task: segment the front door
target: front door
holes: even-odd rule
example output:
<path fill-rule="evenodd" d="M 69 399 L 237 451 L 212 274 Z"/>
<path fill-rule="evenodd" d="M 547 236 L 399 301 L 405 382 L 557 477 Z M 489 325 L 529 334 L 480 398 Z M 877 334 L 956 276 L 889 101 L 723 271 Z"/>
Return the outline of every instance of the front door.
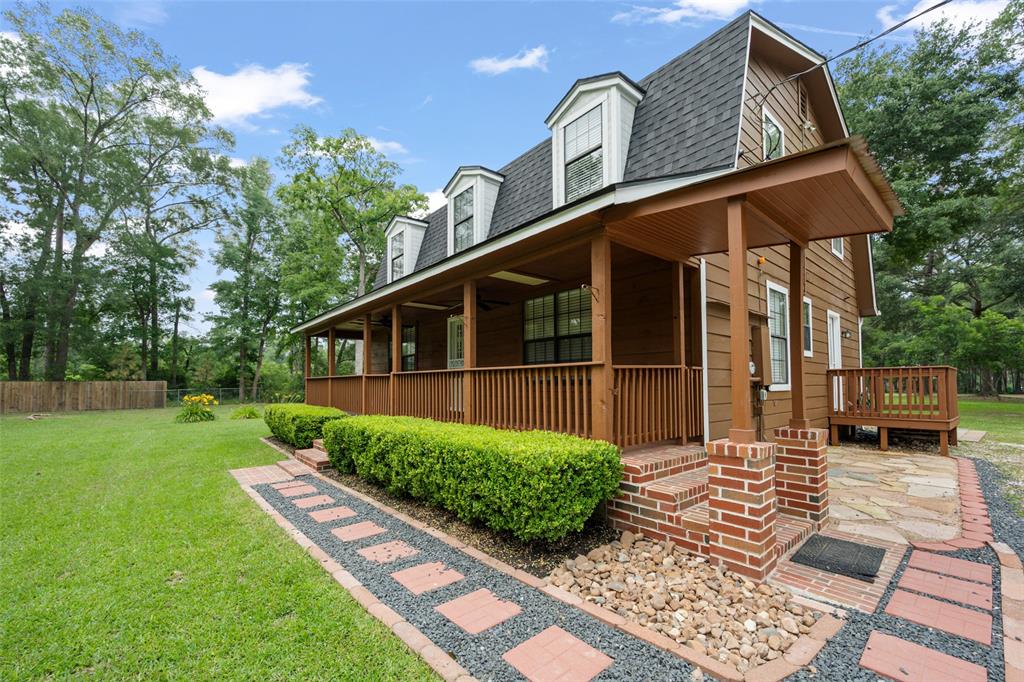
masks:
<path fill-rule="evenodd" d="M 841 342 L 841 318 L 837 312 L 827 310 L 827 333 L 828 369 L 842 369 Z M 840 412 L 843 404 L 843 386 L 839 377 L 833 377 L 833 411 Z"/>

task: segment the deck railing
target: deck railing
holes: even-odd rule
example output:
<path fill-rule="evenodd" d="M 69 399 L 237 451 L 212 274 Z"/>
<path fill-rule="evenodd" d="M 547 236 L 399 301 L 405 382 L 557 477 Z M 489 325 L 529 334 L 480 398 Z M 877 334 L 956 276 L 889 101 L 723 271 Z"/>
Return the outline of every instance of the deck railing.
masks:
<path fill-rule="evenodd" d="M 542 429 L 588 437 L 593 436 L 593 372 L 598 362 L 423 371 L 327 377 L 311 377 L 306 380 L 306 403 L 332 405 L 351 413 L 408 415 L 444 421 L 473 423 L 514 430 Z M 612 426 L 614 443 L 625 447 L 666 440 L 695 438 L 703 434 L 702 369 L 675 365 L 671 366 L 613 366 L 614 381 Z M 468 387 L 470 403 L 465 402 Z"/>
<path fill-rule="evenodd" d="M 614 443 L 624 447 L 675 439 L 687 440 L 703 433 L 702 369 L 675 365 L 662 366 L 614 366 L 614 408 L 613 431 Z"/>
<path fill-rule="evenodd" d="M 847 423 L 862 422 L 866 424 L 887 425 L 889 421 L 924 424 L 930 422 L 951 422 L 959 419 L 957 399 L 957 369 L 949 366 L 919 366 L 828 370 L 828 405 L 830 418 Z"/>

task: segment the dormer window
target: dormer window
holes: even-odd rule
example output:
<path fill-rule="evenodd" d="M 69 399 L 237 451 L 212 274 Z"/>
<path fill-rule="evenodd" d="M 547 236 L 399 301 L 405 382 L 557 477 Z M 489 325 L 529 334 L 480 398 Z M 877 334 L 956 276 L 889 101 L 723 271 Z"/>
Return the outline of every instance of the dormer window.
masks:
<path fill-rule="evenodd" d="M 565 202 L 569 203 L 601 187 L 603 183 L 602 126 L 602 106 L 598 105 L 567 125 L 564 132 L 565 180 Z"/>
<path fill-rule="evenodd" d="M 391 268 L 390 272 L 392 281 L 401 278 L 404 274 L 404 232 L 399 232 L 391 236 Z"/>
<path fill-rule="evenodd" d="M 453 202 L 454 219 L 454 252 L 459 252 L 473 245 L 474 241 L 473 210 L 473 188 L 469 187 L 456 196 Z"/>

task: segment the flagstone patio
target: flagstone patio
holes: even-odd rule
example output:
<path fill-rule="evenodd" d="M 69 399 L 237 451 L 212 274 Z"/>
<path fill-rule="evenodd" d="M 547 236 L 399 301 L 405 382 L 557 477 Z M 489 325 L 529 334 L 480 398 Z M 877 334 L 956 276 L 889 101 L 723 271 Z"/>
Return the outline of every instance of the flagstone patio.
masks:
<path fill-rule="evenodd" d="M 907 453 L 893 450 L 883 453 L 848 446 L 834 446 L 829 449 L 829 513 L 836 530 L 898 544 L 909 544 L 915 541 L 942 541 L 959 537 L 961 530 L 957 467 L 956 459 L 929 454 Z"/>

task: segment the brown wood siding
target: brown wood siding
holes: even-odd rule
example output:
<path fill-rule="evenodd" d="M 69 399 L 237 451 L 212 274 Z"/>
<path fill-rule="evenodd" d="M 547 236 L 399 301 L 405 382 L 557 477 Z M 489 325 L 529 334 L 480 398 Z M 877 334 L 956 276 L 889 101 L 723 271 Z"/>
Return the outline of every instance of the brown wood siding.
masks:
<path fill-rule="evenodd" d="M 779 66 L 763 57 L 751 54 L 746 83 L 743 119 L 740 128 L 740 150 L 739 167 L 745 167 L 763 161 L 762 128 L 762 104 L 784 128 L 784 152 L 789 154 L 823 144 L 824 140 L 816 120 L 809 96 L 807 102 L 808 118 L 815 126 L 815 131 L 804 128 L 799 108 L 799 93 L 802 86 L 799 80 L 790 81 L 777 87 L 764 100 L 764 94 L 770 90 L 773 84 L 781 81 L 789 75 Z"/>

